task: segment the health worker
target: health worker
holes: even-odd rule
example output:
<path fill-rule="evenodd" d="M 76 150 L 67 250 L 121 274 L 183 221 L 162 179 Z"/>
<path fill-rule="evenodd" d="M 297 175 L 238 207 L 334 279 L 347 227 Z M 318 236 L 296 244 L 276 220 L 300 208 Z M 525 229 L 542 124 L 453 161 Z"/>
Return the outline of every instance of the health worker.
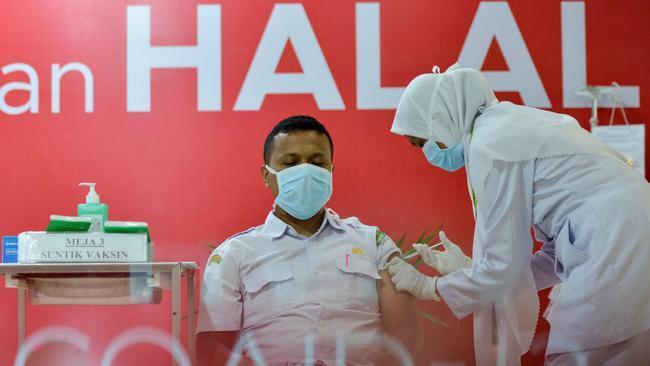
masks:
<path fill-rule="evenodd" d="M 444 235 L 440 235 L 445 251 L 435 251 L 424 245 L 414 245 L 426 263 L 440 273 L 440 277 L 428 277 L 400 258 L 391 259 L 389 271 L 398 290 L 406 290 L 421 299 L 443 300 L 459 319 L 474 314 L 474 338 L 476 363 L 480 365 L 519 365 L 521 356 L 530 349 L 539 313 L 538 291 L 562 283 L 561 290 L 547 318 L 551 326 L 545 361 L 547 365 L 642 365 L 650 361 L 650 185 L 623 156 L 595 138 L 569 116 L 499 101 L 477 70 L 452 67 L 442 74 L 435 67 L 433 73 L 421 75 L 412 80 L 401 97 L 391 130 L 422 150 L 431 165 L 452 172 L 465 167 L 475 218 L 472 260 Z M 533 254 L 531 228 L 543 247 Z"/>

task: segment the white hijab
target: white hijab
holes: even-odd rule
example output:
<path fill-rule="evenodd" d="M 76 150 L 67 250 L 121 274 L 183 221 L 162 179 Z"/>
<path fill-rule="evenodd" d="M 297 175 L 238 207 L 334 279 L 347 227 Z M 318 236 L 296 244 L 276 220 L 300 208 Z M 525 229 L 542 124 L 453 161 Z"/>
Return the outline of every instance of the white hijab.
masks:
<path fill-rule="evenodd" d="M 450 147 L 459 142 L 463 141 L 468 178 L 478 198 L 482 195 L 486 176 L 493 166 L 494 161 L 522 162 L 547 157 L 587 154 L 614 157 L 624 162 L 625 158 L 594 137 L 580 126 L 576 120 L 570 116 L 517 105 L 507 102 L 499 102 L 479 71 L 453 65 L 442 75 L 436 65 L 431 73 L 418 76 L 409 83 L 399 102 L 391 130 L 398 135 L 407 135 L 441 142 Z"/>
<path fill-rule="evenodd" d="M 498 102 L 494 94 L 485 80 L 477 70 L 464 68 L 460 69 L 453 65 L 444 73 L 440 74 L 437 66 L 433 68 L 433 73 L 420 75 L 410 82 L 399 101 L 391 132 L 401 135 L 407 135 L 441 142 L 448 146 L 452 146 L 467 136 L 477 115 L 485 108 Z"/>

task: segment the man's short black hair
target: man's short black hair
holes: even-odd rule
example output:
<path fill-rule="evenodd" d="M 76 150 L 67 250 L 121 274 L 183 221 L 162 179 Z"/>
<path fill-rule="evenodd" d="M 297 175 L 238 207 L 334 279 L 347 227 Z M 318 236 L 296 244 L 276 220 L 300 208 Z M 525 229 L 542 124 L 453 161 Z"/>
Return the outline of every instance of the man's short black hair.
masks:
<path fill-rule="evenodd" d="M 264 144 L 264 160 L 265 164 L 268 164 L 273 151 L 274 144 L 273 146 L 275 136 L 282 133 L 288 133 L 300 131 L 315 131 L 326 136 L 329 140 L 331 153 L 333 158 L 333 144 L 332 139 L 325 127 L 317 120 L 310 116 L 299 115 L 297 116 L 292 116 L 284 119 L 275 126 L 268 135 Z"/>

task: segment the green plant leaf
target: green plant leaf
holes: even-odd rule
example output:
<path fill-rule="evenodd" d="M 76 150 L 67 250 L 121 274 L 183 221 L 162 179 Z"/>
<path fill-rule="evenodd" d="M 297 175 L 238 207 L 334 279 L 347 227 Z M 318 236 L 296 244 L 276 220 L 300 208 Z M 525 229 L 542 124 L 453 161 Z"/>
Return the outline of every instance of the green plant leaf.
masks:
<path fill-rule="evenodd" d="M 415 249 L 411 247 L 411 248 L 403 253 L 403 256 L 406 256 L 411 254 L 415 252 Z"/>
<path fill-rule="evenodd" d="M 431 232 L 429 236 L 425 237 L 422 242 L 422 243 L 426 243 L 430 245 L 434 244 L 433 242 L 438 236 L 444 225 L 442 224 L 440 224 Z"/>
<path fill-rule="evenodd" d="M 441 320 L 428 313 L 421 311 L 418 310 L 416 314 L 421 317 L 424 318 L 432 323 L 436 325 L 440 325 L 445 327 L 449 326 Z"/>
<path fill-rule="evenodd" d="M 415 242 L 416 243 L 420 243 L 424 242 L 422 240 L 426 237 L 428 229 L 428 225 L 423 231 Z"/>
<path fill-rule="evenodd" d="M 396 243 L 397 247 L 401 250 L 404 243 L 407 235 L 405 234 L 403 234 L 397 241 Z"/>

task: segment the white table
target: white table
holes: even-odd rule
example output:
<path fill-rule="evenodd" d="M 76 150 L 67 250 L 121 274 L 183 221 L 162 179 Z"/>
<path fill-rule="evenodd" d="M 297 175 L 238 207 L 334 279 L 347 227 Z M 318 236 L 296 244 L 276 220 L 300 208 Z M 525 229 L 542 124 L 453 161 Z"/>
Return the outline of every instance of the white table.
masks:
<path fill-rule="evenodd" d="M 137 278 L 141 280 L 145 279 L 146 285 L 159 292 L 163 289 L 171 289 L 171 315 L 172 335 L 180 344 L 181 318 L 181 277 L 186 278 L 187 282 L 188 337 L 187 348 L 193 365 L 195 361 L 195 293 L 195 273 L 198 268 L 197 264 L 193 262 L 143 262 L 139 263 L 49 263 L 27 264 L 0 264 L 0 274 L 5 274 L 5 288 L 17 288 L 18 294 L 18 348 L 22 345 L 25 339 L 26 319 L 26 292 L 30 289 L 30 285 L 43 278 L 50 280 L 54 279 L 58 282 L 57 286 L 68 286 L 73 287 L 76 280 L 92 278 L 119 278 L 123 281 L 131 281 Z M 112 301 L 108 298 L 97 299 L 90 295 L 84 298 L 82 293 L 77 296 L 69 302 L 59 302 L 59 304 L 113 304 L 120 303 L 131 304 L 142 303 L 122 299 L 119 303 Z"/>

